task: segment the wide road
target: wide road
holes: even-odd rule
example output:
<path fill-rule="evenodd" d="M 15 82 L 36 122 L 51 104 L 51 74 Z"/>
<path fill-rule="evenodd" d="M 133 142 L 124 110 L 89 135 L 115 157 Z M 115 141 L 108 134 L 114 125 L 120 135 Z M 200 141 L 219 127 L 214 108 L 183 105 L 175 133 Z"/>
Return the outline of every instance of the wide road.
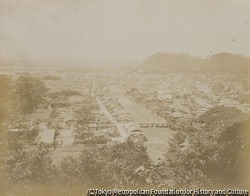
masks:
<path fill-rule="evenodd" d="M 140 128 L 140 129 L 146 137 L 147 139 L 147 143 L 146 143 L 149 155 L 152 160 L 157 163 L 160 157 L 160 159 L 164 159 L 166 154 L 169 147 L 168 143 L 170 138 L 171 138 L 174 133 L 171 129 L 167 128 Z M 166 120 L 160 117 L 155 114 L 150 110 L 140 105 L 128 97 L 124 95 L 120 95 L 122 96 L 117 97 L 120 103 L 129 114 L 133 121 L 133 122 L 138 124 L 143 122 L 144 123 L 148 122 L 151 123 L 161 123 L 165 124 Z M 102 112 L 107 116 L 110 121 L 114 123 L 121 134 L 120 140 L 118 141 L 125 141 L 129 134 L 124 128 L 123 124 L 120 124 L 116 122 L 116 121 L 109 112 L 98 97 L 96 97 L 96 100 Z"/>
<path fill-rule="evenodd" d="M 160 157 L 160 159 L 164 159 L 166 154 L 169 147 L 168 143 L 170 138 L 172 138 L 173 133 L 175 132 L 168 128 L 140 128 L 143 132 L 147 139 L 147 145 L 148 153 L 150 157 L 153 161 L 157 163 Z M 155 114 L 150 110 L 142 106 L 137 103 L 132 99 L 124 95 L 118 98 L 120 103 L 122 104 L 125 109 L 130 115 L 130 116 L 136 124 L 143 123 L 154 123 L 165 124 L 166 120 L 160 117 Z"/>
<path fill-rule="evenodd" d="M 123 125 L 115 121 L 115 120 L 106 108 L 98 97 L 96 97 L 96 100 L 99 106 L 101 111 L 111 122 L 115 124 L 117 128 L 121 135 L 122 136 L 118 139 L 122 142 L 126 140 L 129 135 L 127 131 L 124 129 Z"/>
<path fill-rule="evenodd" d="M 157 123 L 162 124 L 166 123 L 166 120 L 158 116 L 151 111 L 144 107 L 138 104 L 134 101 L 125 96 L 121 96 L 123 97 L 119 97 L 119 101 L 122 106 L 123 104 L 123 106 L 127 112 L 129 112 L 131 116 L 130 116 L 133 120 L 134 122 L 138 124 L 143 123 Z"/>

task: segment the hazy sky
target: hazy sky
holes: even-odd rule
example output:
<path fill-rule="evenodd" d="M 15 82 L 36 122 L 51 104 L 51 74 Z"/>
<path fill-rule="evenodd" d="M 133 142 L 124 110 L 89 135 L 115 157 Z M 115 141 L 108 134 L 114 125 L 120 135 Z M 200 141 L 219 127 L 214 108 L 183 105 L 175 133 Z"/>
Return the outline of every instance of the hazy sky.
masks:
<path fill-rule="evenodd" d="M 133 0 L 15 0 L 0 0 L 0 59 L 50 60 L 103 60 L 107 61 L 112 60 L 142 60 L 155 52 L 188 53 L 194 56 L 205 56 L 220 52 L 229 52 L 246 55 L 250 56 L 250 1 L 243 0 Z"/>

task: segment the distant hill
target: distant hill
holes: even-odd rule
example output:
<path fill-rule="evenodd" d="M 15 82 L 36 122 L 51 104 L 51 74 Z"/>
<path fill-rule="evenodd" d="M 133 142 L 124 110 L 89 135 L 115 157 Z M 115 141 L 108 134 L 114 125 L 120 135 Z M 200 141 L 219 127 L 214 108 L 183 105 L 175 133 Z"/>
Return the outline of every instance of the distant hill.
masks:
<path fill-rule="evenodd" d="M 149 57 L 138 67 L 141 71 L 146 72 L 155 72 L 178 73 L 190 73 L 201 72 L 224 73 L 250 73 L 250 58 L 246 58 L 242 56 L 228 53 L 221 53 L 213 55 L 206 59 L 202 59 L 197 57 L 193 57 L 187 54 L 179 54 L 159 53 L 155 53 Z"/>
<path fill-rule="evenodd" d="M 239 55 L 232 54 L 228 53 L 220 53 L 212 56 L 208 59 L 206 61 L 206 66 L 205 66 L 207 71 L 219 73 L 250 73 L 250 58 L 244 58 L 243 56 Z"/>

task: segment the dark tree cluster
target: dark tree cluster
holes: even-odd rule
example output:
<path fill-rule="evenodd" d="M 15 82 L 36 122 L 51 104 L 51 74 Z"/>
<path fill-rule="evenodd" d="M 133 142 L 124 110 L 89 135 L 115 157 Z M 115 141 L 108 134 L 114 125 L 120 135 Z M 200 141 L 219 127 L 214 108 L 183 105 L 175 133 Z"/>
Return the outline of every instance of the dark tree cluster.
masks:
<path fill-rule="evenodd" d="M 43 104 L 48 103 L 48 96 L 49 98 L 48 90 L 45 86 L 43 82 L 39 79 L 35 77 L 32 77 L 28 75 L 20 75 L 16 82 L 16 89 L 18 106 L 23 114 L 30 114 L 34 112 L 39 106 Z"/>
<path fill-rule="evenodd" d="M 138 144 L 135 142 L 133 138 L 128 138 L 128 140 L 123 143 L 116 144 L 109 146 L 104 146 L 99 148 L 95 148 L 83 150 L 81 154 L 78 158 L 66 157 L 60 164 L 56 166 L 52 164 L 52 155 L 48 146 L 41 144 L 33 147 L 32 149 L 26 150 L 20 146 L 19 150 L 13 151 L 8 151 L 5 160 L 5 171 L 6 179 L 8 179 L 12 182 L 19 183 L 28 183 L 49 184 L 62 183 L 66 185 L 76 185 L 83 184 L 90 187 L 108 187 L 112 188 L 117 187 L 125 187 L 140 186 L 145 184 L 145 178 L 137 173 L 136 169 L 139 167 L 149 167 L 151 163 L 144 145 Z"/>
<path fill-rule="evenodd" d="M 167 154 L 167 167 L 172 170 L 173 178 L 177 186 L 181 187 L 190 186 L 197 187 L 206 186 L 208 187 L 217 186 L 217 188 L 222 187 L 238 186 L 243 188 L 247 188 L 248 175 L 245 173 L 250 162 L 248 157 L 250 140 L 249 129 L 250 125 L 247 116 L 240 111 L 234 108 L 220 106 L 212 108 L 199 118 L 204 124 L 203 128 L 199 130 L 193 130 L 189 132 L 178 131 L 170 143 L 170 148 Z"/>

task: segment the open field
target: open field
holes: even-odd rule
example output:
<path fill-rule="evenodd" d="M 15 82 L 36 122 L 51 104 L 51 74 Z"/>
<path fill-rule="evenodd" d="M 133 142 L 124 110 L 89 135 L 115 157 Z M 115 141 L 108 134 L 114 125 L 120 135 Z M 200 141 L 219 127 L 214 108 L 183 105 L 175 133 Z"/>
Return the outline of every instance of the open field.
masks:
<path fill-rule="evenodd" d="M 174 132 L 174 131 L 171 130 L 167 128 L 142 128 L 142 130 L 144 134 L 148 140 L 147 144 L 149 156 L 151 157 L 153 161 L 157 161 L 159 157 L 160 158 L 162 159 L 166 154 L 169 146 L 168 144 L 169 140 L 172 136 Z"/>

